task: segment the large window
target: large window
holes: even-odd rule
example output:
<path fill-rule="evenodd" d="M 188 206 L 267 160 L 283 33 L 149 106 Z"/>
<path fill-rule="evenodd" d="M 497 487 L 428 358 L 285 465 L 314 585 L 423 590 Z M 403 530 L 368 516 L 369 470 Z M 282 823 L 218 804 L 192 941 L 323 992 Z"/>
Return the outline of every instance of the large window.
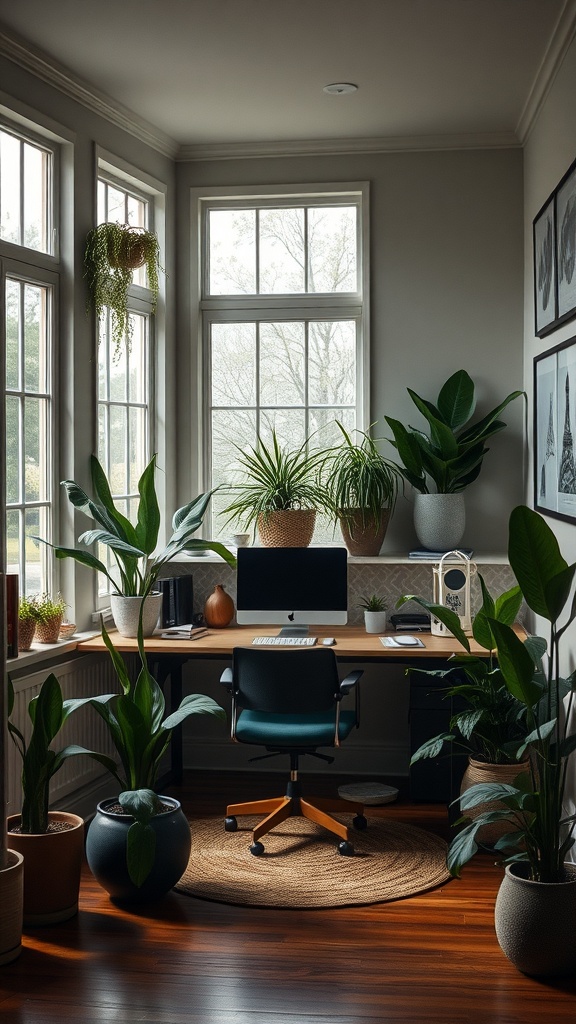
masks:
<path fill-rule="evenodd" d="M 53 433 L 55 320 L 58 297 L 57 228 L 55 189 L 57 149 L 8 125 L 0 127 L 0 230 L 1 286 L 4 294 L 5 368 L 6 545 L 7 571 L 19 574 L 20 592 L 28 594 L 53 590 L 52 563 L 47 548 L 33 539 L 37 535 L 51 541 L 54 534 L 54 479 L 57 466 Z"/>
<path fill-rule="evenodd" d="M 239 479 L 238 446 L 254 445 L 259 437 L 269 441 L 273 429 L 282 443 L 294 448 L 309 438 L 312 445 L 327 445 L 340 439 L 336 419 L 350 430 L 363 425 L 363 400 L 366 389 L 366 321 L 367 239 L 363 230 L 367 199 L 366 189 L 361 186 L 344 191 L 336 188 L 253 198 L 208 198 L 200 200 L 201 230 L 203 337 L 205 377 L 205 486 L 232 484 Z M 218 536 L 225 528 L 219 513 L 228 499 L 222 491 L 213 498 L 213 533 Z"/>
<path fill-rule="evenodd" d="M 145 268 L 134 270 L 132 286 L 129 291 L 130 331 L 121 350 L 116 353 L 112 335 L 111 315 L 107 310 L 99 325 L 98 364 L 98 456 L 106 472 L 116 504 L 126 516 L 134 522 L 139 497 L 137 487 L 139 478 L 151 456 L 151 372 L 152 296 L 147 287 Z M 153 204 L 148 196 L 108 175 L 101 175 L 98 184 L 98 223 L 114 222 L 153 229 Z M 108 548 L 102 547 L 98 555 L 114 573 L 115 562 Z M 108 581 L 103 577 L 99 582 L 99 603 L 105 602 L 108 592 Z"/>

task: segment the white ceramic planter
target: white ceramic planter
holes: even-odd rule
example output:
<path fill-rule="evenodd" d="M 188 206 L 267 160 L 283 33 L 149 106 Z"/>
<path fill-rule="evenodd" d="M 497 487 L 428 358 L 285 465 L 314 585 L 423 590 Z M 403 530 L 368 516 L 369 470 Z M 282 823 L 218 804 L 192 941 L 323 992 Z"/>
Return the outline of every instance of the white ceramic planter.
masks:
<path fill-rule="evenodd" d="M 416 534 L 420 543 L 424 548 L 434 551 L 450 551 L 457 547 L 461 541 L 465 530 L 465 509 L 464 494 L 462 492 L 453 494 L 416 494 L 414 508 L 414 525 Z"/>
<path fill-rule="evenodd" d="M 387 615 L 386 611 L 371 611 L 365 610 L 364 615 L 366 632 L 370 634 L 381 634 L 385 632 L 386 628 Z"/>
<path fill-rule="evenodd" d="M 111 609 L 115 624 L 120 635 L 127 637 L 137 637 L 140 612 L 143 599 L 139 597 L 130 597 L 114 594 L 111 597 Z M 162 606 L 163 594 L 150 594 L 145 599 L 142 623 L 144 638 L 152 635 L 157 626 Z"/>

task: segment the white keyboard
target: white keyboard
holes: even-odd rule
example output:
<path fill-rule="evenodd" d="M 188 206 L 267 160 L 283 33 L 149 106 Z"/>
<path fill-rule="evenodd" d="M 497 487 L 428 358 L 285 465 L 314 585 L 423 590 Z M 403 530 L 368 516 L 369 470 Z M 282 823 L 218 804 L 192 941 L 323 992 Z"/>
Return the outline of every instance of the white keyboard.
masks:
<path fill-rule="evenodd" d="M 309 636 L 301 637 L 279 636 L 260 636 L 252 638 L 252 645 L 273 646 L 306 647 L 313 646 L 316 642 L 316 637 Z"/>

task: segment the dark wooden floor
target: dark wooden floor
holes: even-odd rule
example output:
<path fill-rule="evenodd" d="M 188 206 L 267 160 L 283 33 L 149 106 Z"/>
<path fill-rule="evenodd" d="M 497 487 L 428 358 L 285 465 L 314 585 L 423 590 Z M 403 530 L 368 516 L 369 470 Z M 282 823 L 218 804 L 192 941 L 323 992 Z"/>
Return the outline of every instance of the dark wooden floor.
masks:
<path fill-rule="evenodd" d="M 242 908 L 203 901 L 172 893 L 152 908 L 127 911 L 116 908 L 86 870 L 83 877 L 78 917 L 67 923 L 25 932 L 23 953 L 15 963 L 0 969 L 0 1020 L 5 1024 L 135 1024 L 389 1024 L 562 1024 L 576 1021 L 576 980 L 537 981 L 519 974 L 499 950 L 493 928 L 493 906 L 501 874 L 490 855 L 478 855 L 460 880 L 451 882 L 434 891 L 396 903 L 334 910 L 288 911 Z M 187 813 L 220 813 L 225 801 L 279 793 L 279 778 L 196 774 L 171 793 L 180 796 Z M 447 835 L 445 807 L 411 804 L 403 799 L 380 812 Z M 332 791 L 337 777 L 325 775 L 307 783 L 308 794 Z"/>

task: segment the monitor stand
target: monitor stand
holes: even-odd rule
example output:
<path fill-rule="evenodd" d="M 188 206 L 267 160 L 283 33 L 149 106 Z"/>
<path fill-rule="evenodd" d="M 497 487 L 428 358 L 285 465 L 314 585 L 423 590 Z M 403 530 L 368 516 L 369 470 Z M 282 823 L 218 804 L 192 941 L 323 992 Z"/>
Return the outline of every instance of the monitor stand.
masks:
<path fill-rule="evenodd" d="M 294 637 L 301 637 L 309 635 L 309 629 L 307 625 L 300 625 L 296 626 L 286 626 L 282 627 L 277 636 Z"/>

